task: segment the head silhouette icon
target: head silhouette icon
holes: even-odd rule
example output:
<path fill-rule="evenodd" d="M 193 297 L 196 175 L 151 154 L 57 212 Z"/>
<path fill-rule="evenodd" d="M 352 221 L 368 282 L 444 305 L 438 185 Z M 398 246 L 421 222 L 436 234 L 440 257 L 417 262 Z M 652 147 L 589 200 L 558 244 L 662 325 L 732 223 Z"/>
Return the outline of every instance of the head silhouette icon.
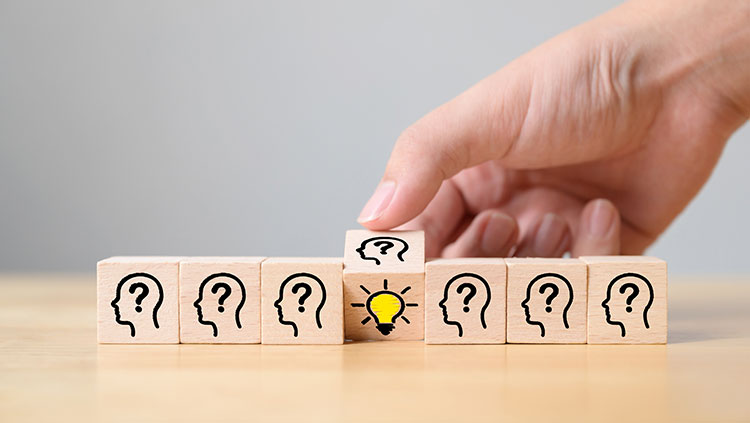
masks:
<path fill-rule="evenodd" d="M 193 304 L 197 310 L 198 322 L 212 327 L 213 336 L 218 337 L 220 327 L 223 331 L 242 328 L 240 313 L 246 299 L 245 285 L 234 275 L 227 273 L 218 273 L 209 276 L 200 284 L 198 291 L 198 297 Z"/>
<path fill-rule="evenodd" d="M 111 303 L 115 316 L 116 323 L 129 327 L 131 337 L 135 337 L 137 333 L 141 334 L 159 330 L 158 312 L 163 300 L 164 295 L 162 286 L 158 279 L 147 273 L 134 273 L 124 277 L 117 285 L 115 297 Z"/>
<path fill-rule="evenodd" d="M 475 273 L 462 273 L 453 277 L 446 283 L 442 300 L 438 304 L 443 314 L 443 321 L 447 324 L 456 326 L 458 330 L 458 336 L 463 337 L 464 333 L 472 334 L 487 329 L 485 314 L 491 299 L 490 287 L 485 279 Z"/>
<path fill-rule="evenodd" d="M 545 273 L 537 276 L 528 284 L 525 298 L 521 304 L 524 309 L 527 324 L 539 326 L 541 330 L 541 337 L 545 336 L 547 330 L 556 330 L 569 329 L 567 314 L 573 302 L 573 292 L 572 285 L 564 276 L 554 273 Z"/>
<path fill-rule="evenodd" d="M 409 248 L 408 244 L 403 239 L 387 236 L 379 236 L 364 240 L 356 250 L 363 260 L 372 260 L 376 265 L 389 264 L 396 264 L 404 261 L 403 255 Z"/>
<path fill-rule="evenodd" d="M 293 327 L 293 337 L 298 337 L 300 332 L 309 333 L 317 329 L 322 329 L 322 324 L 320 318 L 320 313 L 326 301 L 326 291 L 322 281 L 315 275 L 308 273 L 296 273 L 286 278 L 280 286 L 278 299 L 273 303 L 277 309 L 280 323 Z"/>
<path fill-rule="evenodd" d="M 614 278 L 608 285 L 605 299 L 602 303 L 608 324 L 620 327 L 622 337 L 626 337 L 626 329 L 632 331 L 649 330 L 648 312 L 654 300 L 654 293 L 652 285 L 649 280 L 640 274 L 632 273 L 624 273 Z"/>

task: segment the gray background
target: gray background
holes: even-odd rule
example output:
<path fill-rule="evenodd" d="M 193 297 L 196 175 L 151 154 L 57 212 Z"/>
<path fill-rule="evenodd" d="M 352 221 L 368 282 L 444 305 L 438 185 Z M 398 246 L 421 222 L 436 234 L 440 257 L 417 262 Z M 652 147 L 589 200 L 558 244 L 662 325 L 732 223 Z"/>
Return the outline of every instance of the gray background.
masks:
<path fill-rule="evenodd" d="M 394 139 L 414 120 L 546 39 L 613 7 L 614 1 L 458 2 L 212 2 L 200 1 L 0 1 L 0 271 L 53 270 L 92 271 L 96 260 L 113 254 L 234 255 L 342 255 L 344 230 L 356 227 L 355 218 L 380 177 Z M 750 261 L 746 259 L 748 192 L 747 158 L 750 154 L 750 130 L 746 125 L 730 142 L 713 177 L 696 200 L 649 252 L 669 260 L 672 273 L 737 273 L 750 271 Z"/>

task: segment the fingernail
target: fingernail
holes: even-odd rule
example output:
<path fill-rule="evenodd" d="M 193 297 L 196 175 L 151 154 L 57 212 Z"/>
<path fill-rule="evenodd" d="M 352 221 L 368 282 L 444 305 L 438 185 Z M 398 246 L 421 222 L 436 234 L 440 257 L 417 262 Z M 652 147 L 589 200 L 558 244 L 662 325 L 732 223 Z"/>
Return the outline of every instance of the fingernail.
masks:
<path fill-rule="evenodd" d="M 548 213 L 543 218 L 537 230 L 534 240 L 534 247 L 535 253 L 542 257 L 549 257 L 555 255 L 560 249 L 565 237 L 567 228 L 564 220 L 558 216 L 552 213 Z"/>
<path fill-rule="evenodd" d="M 366 223 L 378 219 L 385 211 L 391 202 L 396 186 L 395 182 L 391 181 L 383 181 L 378 186 L 375 191 L 362 210 L 357 220 L 360 223 Z"/>
<path fill-rule="evenodd" d="M 588 221 L 588 230 L 591 235 L 598 238 L 604 238 L 609 234 L 615 222 L 615 213 L 606 201 L 602 200 L 596 200 L 593 205 Z"/>
<path fill-rule="evenodd" d="M 482 236 L 481 247 L 484 252 L 491 255 L 496 254 L 503 250 L 509 243 L 512 236 L 516 228 L 515 221 L 510 217 L 502 213 L 493 213 L 490 216 Z"/>

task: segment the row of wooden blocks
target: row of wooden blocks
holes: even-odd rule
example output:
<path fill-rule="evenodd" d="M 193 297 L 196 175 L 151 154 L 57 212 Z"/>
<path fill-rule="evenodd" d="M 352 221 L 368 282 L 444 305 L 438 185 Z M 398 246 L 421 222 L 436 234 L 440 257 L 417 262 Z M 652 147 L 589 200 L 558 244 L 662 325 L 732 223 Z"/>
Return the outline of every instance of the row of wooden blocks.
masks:
<path fill-rule="evenodd" d="M 424 259 L 424 235 L 421 231 L 381 232 L 354 230 L 347 232 L 344 258 L 181 257 L 112 257 L 97 264 L 98 332 L 99 343 L 253 343 L 276 344 L 341 344 L 346 340 L 422 340 L 431 344 L 572 343 L 610 344 L 667 343 L 667 269 L 664 260 L 639 256 L 601 256 L 576 259 L 498 258 Z"/>

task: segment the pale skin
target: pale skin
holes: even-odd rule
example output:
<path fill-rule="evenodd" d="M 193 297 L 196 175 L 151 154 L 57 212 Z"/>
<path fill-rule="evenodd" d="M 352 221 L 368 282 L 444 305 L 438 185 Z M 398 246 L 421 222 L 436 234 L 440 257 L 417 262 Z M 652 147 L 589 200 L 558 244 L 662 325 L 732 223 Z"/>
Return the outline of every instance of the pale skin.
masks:
<path fill-rule="evenodd" d="M 536 256 L 641 254 L 692 200 L 709 177 L 729 137 L 750 118 L 750 3 L 746 0 L 635 0 L 549 40 L 417 121 L 399 136 L 379 185 L 357 220 L 371 230 L 424 229 L 427 256 Z"/>

